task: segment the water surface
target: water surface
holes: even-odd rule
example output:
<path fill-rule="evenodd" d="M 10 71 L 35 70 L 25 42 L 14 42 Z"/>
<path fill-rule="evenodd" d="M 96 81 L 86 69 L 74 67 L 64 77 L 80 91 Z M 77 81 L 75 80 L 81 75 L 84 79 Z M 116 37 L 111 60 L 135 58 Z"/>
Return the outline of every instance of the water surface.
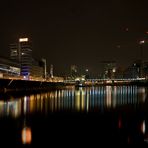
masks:
<path fill-rule="evenodd" d="M 148 106 L 147 89 L 146 87 L 130 86 L 101 86 L 99 87 L 84 87 L 80 88 L 70 87 L 60 90 L 56 90 L 42 93 L 18 96 L 0 96 L 0 117 L 1 145 L 7 146 L 9 144 L 16 147 L 30 147 L 43 146 L 56 147 L 60 143 L 61 146 L 69 147 L 74 146 L 86 146 L 95 147 L 95 145 L 99 146 L 108 144 L 121 146 L 122 145 L 132 144 L 147 145 L 148 141 Z"/>

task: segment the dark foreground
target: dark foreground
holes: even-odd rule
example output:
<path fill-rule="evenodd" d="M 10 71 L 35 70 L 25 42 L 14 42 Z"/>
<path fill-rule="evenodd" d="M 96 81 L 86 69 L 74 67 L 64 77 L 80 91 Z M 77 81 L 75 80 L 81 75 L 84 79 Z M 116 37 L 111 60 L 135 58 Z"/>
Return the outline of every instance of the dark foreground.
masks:
<path fill-rule="evenodd" d="M 1 141 L 1 147 L 47 147 L 45 146 L 52 147 L 69 147 L 76 146 L 74 147 L 80 146 L 99 147 L 103 145 L 110 145 L 114 146 L 115 145 L 119 146 L 130 145 L 135 145 L 146 146 L 148 143 L 147 139 L 148 137 L 148 133 L 147 129 L 148 123 L 148 117 L 141 116 L 141 114 L 132 111 L 130 108 L 128 112 L 121 113 L 120 110 L 118 113 L 112 112 L 106 112 L 105 115 L 100 113 L 91 113 L 87 114 L 87 113 L 81 114 L 75 113 L 69 114 L 71 113 L 57 113 L 46 116 L 34 115 L 28 118 L 22 119 L 13 120 L 15 119 L 6 118 L 0 121 Z M 22 129 L 25 127 L 31 129 L 31 143 L 29 144 L 26 143 L 22 144 Z"/>

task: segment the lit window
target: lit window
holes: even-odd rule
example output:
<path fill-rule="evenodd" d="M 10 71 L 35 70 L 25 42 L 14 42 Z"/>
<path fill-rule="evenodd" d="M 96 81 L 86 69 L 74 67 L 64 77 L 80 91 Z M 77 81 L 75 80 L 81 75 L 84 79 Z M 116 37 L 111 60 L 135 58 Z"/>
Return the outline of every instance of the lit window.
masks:
<path fill-rule="evenodd" d="M 21 38 L 20 37 L 19 42 L 28 42 L 28 38 Z"/>

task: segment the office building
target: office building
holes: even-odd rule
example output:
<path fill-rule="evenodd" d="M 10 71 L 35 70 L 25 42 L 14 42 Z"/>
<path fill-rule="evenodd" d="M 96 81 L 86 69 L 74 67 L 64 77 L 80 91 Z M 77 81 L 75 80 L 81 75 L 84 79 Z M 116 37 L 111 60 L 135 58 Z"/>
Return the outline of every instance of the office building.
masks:
<path fill-rule="evenodd" d="M 32 61 L 32 51 L 31 44 L 28 38 L 20 38 L 17 43 L 11 44 L 10 47 L 10 57 L 11 59 L 20 63 L 20 67 L 21 71 L 20 75 L 28 77 L 31 73 Z"/>
<path fill-rule="evenodd" d="M 116 68 L 117 70 L 116 62 L 114 61 L 103 61 L 102 64 L 103 64 L 104 72 L 103 71 L 104 75 L 103 73 L 103 78 L 110 79 L 111 79 L 115 78 Z"/>
<path fill-rule="evenodd" d="M 0 73 L 2 73 L 4 77 L 11 76 L 19 76 L 20 74 L 20 68 L 18 67 L 20 67 L 19 63 L 15 62 L 12 60 L 10 60 L 4 57 L 0 57 Z"/>

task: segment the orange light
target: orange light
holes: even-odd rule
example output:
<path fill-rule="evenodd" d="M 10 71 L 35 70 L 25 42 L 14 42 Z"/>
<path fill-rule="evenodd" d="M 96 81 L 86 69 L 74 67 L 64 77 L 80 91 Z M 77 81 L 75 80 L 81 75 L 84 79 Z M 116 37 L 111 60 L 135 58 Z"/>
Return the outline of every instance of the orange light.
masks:
<path fill-rule="evenodd" d="M 22 130 L 22 143 L 25 144 L 30 144 L 32 140 L 32 136 L 31 129 L 27 127 L 24 127 Z"/>

